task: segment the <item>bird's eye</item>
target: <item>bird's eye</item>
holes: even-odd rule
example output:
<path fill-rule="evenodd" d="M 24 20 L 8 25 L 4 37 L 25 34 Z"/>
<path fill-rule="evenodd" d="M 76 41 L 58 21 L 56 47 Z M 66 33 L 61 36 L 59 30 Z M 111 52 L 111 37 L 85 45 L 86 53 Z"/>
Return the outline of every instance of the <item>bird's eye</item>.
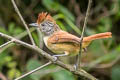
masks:
<path fill-rule="evenodd" d="M 41 24 L 41 26 L 45 26 L 45 24 Z"/>

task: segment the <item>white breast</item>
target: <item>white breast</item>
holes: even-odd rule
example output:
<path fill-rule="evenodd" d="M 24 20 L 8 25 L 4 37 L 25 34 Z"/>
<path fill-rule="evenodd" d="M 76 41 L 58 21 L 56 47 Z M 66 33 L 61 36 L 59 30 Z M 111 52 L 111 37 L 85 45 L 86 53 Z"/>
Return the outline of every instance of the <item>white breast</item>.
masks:
<path fill-rule="evenodd" d="M 49 36 L 47 36 L 43 38 L 44 40 L 45 45 L 47 46 L 47 43 Z"/>

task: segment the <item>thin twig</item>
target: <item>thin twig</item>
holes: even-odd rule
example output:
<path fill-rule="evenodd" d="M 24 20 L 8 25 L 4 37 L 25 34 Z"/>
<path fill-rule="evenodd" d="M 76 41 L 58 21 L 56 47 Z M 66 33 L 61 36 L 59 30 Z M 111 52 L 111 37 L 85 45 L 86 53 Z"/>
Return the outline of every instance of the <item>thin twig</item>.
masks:
<path fill-rule="evenodd" d="M 33 70 L 19 77 L 13 80 L 19 80 L 25 77 L 26 76 L 27 76 L 43 68 L 53 63 L 50 61 L 49 62 Z"/>
<path fill-rule="evenodd" d="M 10 41 L 9 41 L 1 45 L 0 44 L 0 49 L 9 44 L 13 42 L 12 40 Z"/>
<path fill-rule="evenodd" d="M 20 12 L 17 6 L 16 5 L 14 0 L 11 0 L 12 3 L 14 7 L 16 12 L 19 16 L 25 27 L 27 31 L 31 41 L 34 46 L 35 46 L 35 43 L 30 32 L 28 27 L 25 21 L 20 13 Z"/>
<path fill-rule="evenodd" d="M 78 66 L 77 69 L 80 67 L 80 62 L 82 51 L 82 43 L 84 35 L 84 33 L 87 23 L 90 10 L 92 4 L 92 0 L 89 0 L 88 5 L 87 11 L 86 14 L 84 23 L 81 36 L 80 39 L 80 51 L 78 55 L 78 58 L 77 63 L 78 61 L 77 66 Z"/>
<path fill-rule="evenodd" d="M 8 48 L 14 46 L 16 44 L 13 43 L 11 43 L 7 45 L 3 45 L 5 46 L 0 49 L 0 54 Z M 25 31 L 21 33 L 20 34 L 15 36 L 15 38 L 20 39 L 28 35 L 27 31 Z M 30 28 L 30 32 L 32 32 L 36 30 L 35 28 Z"/>
<path fill-rule="evenodd" d="M 84 37 L 84 33 L 87 23 L 90 10 L 92 4 L 92 0 L 89 0 L 88 6 L 85 19 L 82 32 L 81 37 L 82 39 Z"/>
<path fill-rule="evenodd" d="M 84 70 L 81 68 L 78 70 L 74 70 L 76 69 L 72 66 L 67 64 L 65 64 L 62 62 L 58 60 L 56 60 L 54 56 L 52 56 L 41 49 L 36 46 L 34 46 L 24 42 L 17 39 L 15 39 L 15 38 L 0 32 L 0 36 L 11 40 L 14 39 L 14 42 L 22 45 L 35 51 L 47 58 L 47 59 L 51 61 L 55 64 L 62 67 L 63 68 L 68 70 L 77 75 L 86 77 L 87 78 L 91 80 L 97 80 L 95 77 L 88 73 Z"/>

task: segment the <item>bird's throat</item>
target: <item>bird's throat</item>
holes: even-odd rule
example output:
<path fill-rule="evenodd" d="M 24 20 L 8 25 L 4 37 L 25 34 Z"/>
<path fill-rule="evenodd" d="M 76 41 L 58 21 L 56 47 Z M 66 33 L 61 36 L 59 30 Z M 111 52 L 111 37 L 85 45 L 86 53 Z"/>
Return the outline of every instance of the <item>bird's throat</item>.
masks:
<path fill-rule="evenodd" d="M 45 45 L 47 46 L 47 42 L 50 36 L 44 36 L 43 40 L 44 40 Z"/>

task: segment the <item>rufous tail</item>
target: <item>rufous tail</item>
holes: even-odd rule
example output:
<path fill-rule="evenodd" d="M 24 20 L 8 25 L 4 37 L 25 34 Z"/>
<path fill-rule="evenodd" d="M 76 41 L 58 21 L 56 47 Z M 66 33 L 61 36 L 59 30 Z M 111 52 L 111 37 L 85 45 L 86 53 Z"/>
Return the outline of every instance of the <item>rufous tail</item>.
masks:
<path fill-rule="evenodd" d="M 86 41 L 84 42 L 89 41 L 90 41 L 98 39 L 109 38 L 113 37 L 112 36 L 112 33 L 110 32 L 104 32 L 106 33 L 101 33 L 93 35 L 86 37 L 83 38 L 83 42 Z"/>

